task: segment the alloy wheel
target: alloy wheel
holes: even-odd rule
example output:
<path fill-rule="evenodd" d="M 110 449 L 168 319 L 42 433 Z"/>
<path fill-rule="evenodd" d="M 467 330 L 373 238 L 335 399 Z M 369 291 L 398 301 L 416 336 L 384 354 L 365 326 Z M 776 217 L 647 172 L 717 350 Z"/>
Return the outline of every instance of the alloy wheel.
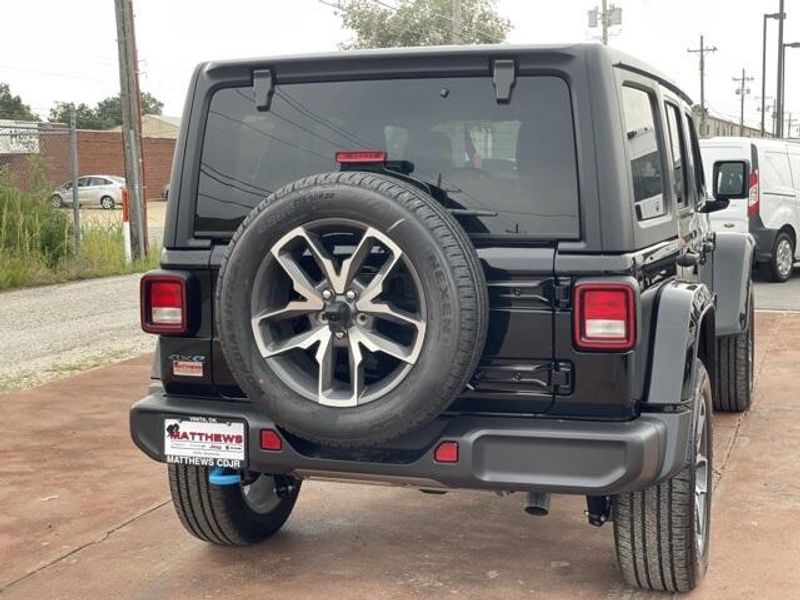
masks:
<path fill-rule="evenodd" d="M 257 272 L 251 300 L 251 327 L 261 356 L 286 384 L 308 399 L 325 406 L 350 407 L 368 403 L 384 396 L 402 382 L 419 359 L 426 331 L 426 308 L 419 277 L 407 254 L 387 235 L 370 226 L 350 220 L 320 220 L 291 230 L 274 244 Z"/>
<path fill-rule="evenodd" d="M 778 272 L 783 279 L 787 278 L 791 273 L 794 261 L 792 243 L 787 239 L 782 239 L 778 244 L 776 251 L 776 264 Z"/>
<path fill-rule="evenodd" d="M 695 487 L 694 491 L 695 499 L 694 505 L 695 509 L 695 539 L 697 555 L 701 557 L 704 553 L 707 539 L 708 515 L 709 510 L 708 503 L 708 491 L 710 483 L 710 477 L 708 457 L 708 427 L 705 401 L 702 395 L 698 398 L 699 408 L 695 433 Z"/>

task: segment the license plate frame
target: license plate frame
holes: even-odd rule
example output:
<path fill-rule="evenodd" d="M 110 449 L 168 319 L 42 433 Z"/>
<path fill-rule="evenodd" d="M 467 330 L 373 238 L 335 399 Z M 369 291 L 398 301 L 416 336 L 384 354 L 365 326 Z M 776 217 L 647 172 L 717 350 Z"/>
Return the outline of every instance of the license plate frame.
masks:
<path fill-rule="evenodd" d="M 247 468 L 247 424 L 244 420 L 212 416 L 198 416 L 170 415 L 163 418 L 164 439 L 163 444 L 163 452 L 166 463 L 193 466 L 243 469 Z"/>

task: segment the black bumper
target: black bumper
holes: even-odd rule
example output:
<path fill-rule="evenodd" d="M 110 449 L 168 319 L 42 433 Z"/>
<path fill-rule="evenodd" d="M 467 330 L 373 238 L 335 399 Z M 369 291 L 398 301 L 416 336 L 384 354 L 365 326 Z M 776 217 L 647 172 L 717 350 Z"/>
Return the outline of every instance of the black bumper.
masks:
<path fill-rule="evenodd" d="M 749 230 L 755 240 L 755 261 L 761 263 L 770 261 L 772 258 L 775 241 L 779 230 L 765 227 L 761 218 L 757 216 L 749 218 Z"/>
<path fill-rule="evenodd" d="M 318 448 L 311 449 L 285 437 L 281 453 L 260 450 L 260 429 L 275 428 L 274 424 L 249 403 L 174 397 L 154 390 L 152 394 L 135 404 L 130 411 L 130 426 L 133 440 L 140 449 L 153 459 L 164 462 L 164 417 L 169 416 L 211 416 L 246 420 L 248 467 L 253 471 L 309 477 L 385 482 L 422 488 L 459 488 L 606 495 L 632 491 L 674 475 L 686 464 L 691 416 L 689 411 L 645 414 L 628 422 L 601 422 L 547 419 L 526 417 L 441 416 L 427 427 L 394 443 L 396 450 L 372 451 L 347 457 Z M 433 461 L 434 448 L 440 440 L 458 441 L 459 461 L 453 464 L 440 464 Z"/>

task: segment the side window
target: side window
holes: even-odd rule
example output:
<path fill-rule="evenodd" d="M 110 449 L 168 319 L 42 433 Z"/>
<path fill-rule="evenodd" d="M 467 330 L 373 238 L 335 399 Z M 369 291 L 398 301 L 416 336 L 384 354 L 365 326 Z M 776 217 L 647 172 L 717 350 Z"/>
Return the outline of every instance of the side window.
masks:
<path fill-rule="evenodd" d="M 760 165 L 760 181 L 763 193 L 791 193 L 793 186 L 792 182 L 788 156 L 785 152 L 777 152 L 767 151 L 762 154 L 763 158 Z"/>
<path fill-rule="evenodd" d="M 628 86 L 623 86 L 622 95 L 625 122 L 626 142 L 632 176 L 635 207 L 637 219 L 642 221 L 664 215 L 666 211 L 663 193 L 662 161 L 657 138 L 654 95 L 645 91 Z"/>
<path fill-rule="evenodd" d="M 88 187 L 90 184 L 91 178 L 88 177 L 78 178 L 78 187 Z"/>
<path fill-rule="evenodd" d="M 671 103 L 665 103 L 665 107 L 667 116 L 668 134 L 670 143 L 672 159 L 672 184 L 675 196 L 679 207 L 685 207 L 688 202 L 688 189 L 686 169 L 686 165 L 685 144 L 679 109 Z"/>
<path fill-rule="evenodd" d="M 705 177 L 703 164 L 696 129 L 693 118 L 687 114 L 686 117 L 690 138 L 691 153 L 693 158 L 695 174 L 695 184 L 698 196 L 701 198 L 705 195 Z"/>

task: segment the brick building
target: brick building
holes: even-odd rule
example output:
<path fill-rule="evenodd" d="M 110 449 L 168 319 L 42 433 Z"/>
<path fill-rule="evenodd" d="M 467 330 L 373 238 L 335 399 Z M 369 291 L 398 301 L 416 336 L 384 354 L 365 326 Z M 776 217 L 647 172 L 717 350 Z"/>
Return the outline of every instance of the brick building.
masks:
<path fill-rule="evenodd" d="M 26 145 L 7 143 L 0 147 L 0 167 L 4 167 L 10 171 L 16 184 L 22 189 L 31 189 L 40 183 L 42 178 L 48 185 L 57 185 L 68 181 L 71 176 L 70 148 L 68 131 L 62 127 L 32 123 L 24 125 L 35 129 L 26 131 Z M 91 174 L 125 175 L 123 143 L 120 131 L 77 130 L 78 168 L 79 176 Z M 143 137 L 144 178 L 145 192 L 147 198 L 159 197 L 165 184 L 169 181 L 173 155 L 176 141 L 173 136 Z M 7 133 L 3 139 L 10 137 Z"/>

